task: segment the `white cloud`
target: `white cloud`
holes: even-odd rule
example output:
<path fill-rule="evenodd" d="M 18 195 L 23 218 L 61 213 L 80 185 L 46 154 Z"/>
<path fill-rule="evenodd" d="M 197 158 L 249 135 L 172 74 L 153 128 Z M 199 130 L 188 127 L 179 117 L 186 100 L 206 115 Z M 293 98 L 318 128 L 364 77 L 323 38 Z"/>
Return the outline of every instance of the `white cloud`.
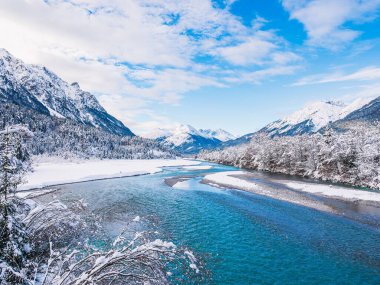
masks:
<path fill-rule="evenodd" d="M 301 67 L 297 65 L 290 65 L 288 66 L 277 66 L 250 72 L 244 72 L 236 74 L 235 74 L 227 79 L 228 82 L 235 83 L 245 83 L 258 84 L 262 82 L 264 78 L 270 78 L 275 76 L 284 75 L 288 75 L 293 74 Z"/>
<path fill-rule="evenodd" d="M 177 124 L 171 120 L 166 116 L 156 114 L 150 110 L 149 105 L 146 101 L 139 98 L 129 98 L 124 96 L 118 95 L 100 95 L 99 100 L 106 110 L 113 113 L 117 117 L 121 120 L 125 122 L 129 122 L 128 127 L 136 134 L 141 135 L 145 135 L 149 133 L 152 129 L 165 128 L 171 128 Z"/>
<path fill-rule="evenodd" d="M 380 4 L 380 0 L 367 0 L 365 1 L 359 0 L 282 0 L 283 7 L 290 13 L 290 19 L 295 19 L 302 23 L 304 26 L 309 38 L 309 44 L 316 46 L 320 46 L 335 49 L 339 48 L 341 45 L 351 41 L 359 35 L 360 31 L 355 30 L 345 27 L 346 22 L 359 21 L 366 21 L 371 20 L 375 16 Z"/>
<path fill-rule="evenodd" d="M 271 67 L 282 68 L 298 59 L 287 50 L 274 32 L 260 30 L 267 21 L 259 17 L 251 27 L 244 26 L 239 19 L 230 13 L 229 8 L 234 1 L 229 0 L 225 1 L 225 8 L 216 8 L 211 0 L 189 0 L 185 1 L 169 0 L 21 0 L 1 0 L 0 5 L 0 46 L 26 62 L 44 65 L 69 82 L 77 81 L 83 89 L 96 93 L 110 112 L 124 121 L 129 126 L 136 125 L 141 112 L 149 113 L 153 123 L 153 114 L 150 107 L 153 103 L 177 104 L 183 95 L 204 86 L 224 87 L 231 82 L 229 75 L 225 76 L 224 62 L 220 62 L 220 57 L 233 64 L 249 67 L 253 65 L 262 65 L 262 69 L 266 70 Z M 196 56 L 207 56 L 213 59 L 211 63 L 202 63 L 195 60 Z M 252 70 L 238 70 L 237 74 L 251 74 Z M 264 79 L 267 72 L 263 70 L 260 80 Z"/>
<path fill-rule="evenodd" d="M 246 65 L 255 64 L 259 65 L 263 63 L 263 61 L 268 55 L 276 46 L 272 43 L 268 41 L 253 38 L 249 38 L 248 40 L 242 43 L 235 46 L 222 47 L 217 50 L 217 54 L 223 57 L 228 61 L 235 65 Z"/>
<path fill-rule="evenodd" d="M 380 67 L 371 66 L 363 68 L 351 73 L 336 73 L 338 72 L 320 74 L 309 76 L 300 79 L 291 85 L 295 86 L 299 86 L 315 84 L 330 83 L 336 82 L 351 81 L 363 81 L 380 80 Z"/>

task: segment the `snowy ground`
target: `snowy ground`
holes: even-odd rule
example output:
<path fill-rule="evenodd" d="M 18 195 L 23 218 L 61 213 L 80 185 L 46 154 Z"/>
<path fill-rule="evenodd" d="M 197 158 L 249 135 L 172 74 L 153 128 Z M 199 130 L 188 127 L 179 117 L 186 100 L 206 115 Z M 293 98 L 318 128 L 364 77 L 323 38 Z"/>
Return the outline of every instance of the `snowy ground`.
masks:
<path fill-rule="evenodd" d="M 233 175 L 243 175 L 246 173 L 243 171 L 228 171 L 224 172 L 220 172 L 208 175 L 206 175 L 204 179 L 208 181 L 216 184 L 240 189 L 249 191 L 256 190 L 260 187 L 260 186 L 253 182 L 248 181 L 235 177 L 230 176 Z"/>
<path fill-rule="evenodd" d="M 380 202 L 380 193 L 361 190 L 355 190 L 350 188 L 326 185 L 320 184 L 306 183 L 294 181 L 281 181 L 283 180 L 277 182 L 295 190 L 314 194 L 343 199 L 348 200 L 356 200 Z M 243 176 L 249 174 L 243 171 L 228 171 L 207 175 L 205 177 L 205 181 L 219 185 L 253 192 L 266 195 L 273 197 L 274 192 L 264 188 L 260 185 L 254 182 L 246 180 Z M 243 178 L 235 177 L 240 175 Z"/>
<path fill-rule="evenodd" d="M 284 181 L 283 183 L 287 186 L 294 189 L 314 194 L 318 194 L 326 196 L 335 197 L 339 197 L 350 200 L 354 200 L 373 201 L 380 202 L 380 193 L 373 192 L 362 190 L 356 190 L 348 188 L 342 187 L 325 185 L 308 183 L 296 182 L 290 182 Z"/>
<path fill-rule="evenodd" d="M 192 170 L 206 170 L 211 169 L 214 167 L 210 165 L 196 165 L 194 166 L 184 166 L 183 169 Z"/>
<path fill-rule="evenodd" d="M 113 178 L 138 175 L 155 173 L 161 171 L 164 166 L 188 166 L 200 164 L 200 161 L 186 160 L 182 159 L 172 160 L 156 159 L 158 160 L 86 160 L 73 162 L 61 161 L 55 161 L 39 162 L 33 166 L 34 171 L 29 173 L 26 177 L 27 182 L 19 187 L 19 190 L 25 190 L 61 184 L 94 180 L 99 179 Z"/>

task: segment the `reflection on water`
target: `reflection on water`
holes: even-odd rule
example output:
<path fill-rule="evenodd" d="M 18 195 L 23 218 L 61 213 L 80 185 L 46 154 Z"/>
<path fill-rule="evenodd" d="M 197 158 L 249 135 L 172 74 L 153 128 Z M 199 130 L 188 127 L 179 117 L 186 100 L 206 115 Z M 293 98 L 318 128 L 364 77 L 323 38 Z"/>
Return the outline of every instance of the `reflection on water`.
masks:
<path fill-rule="evenodd" d="M 234 169 L 229 167 L 217 166 L 213 169 L 199 171 L 176 168 L 167 169 L 161 173 L 152 175 L 82 183 L 63 186 L 61 191 L 55 193 L 56 198 L 68 202 L 82 198 L 89 206 L 90 211 L 102 217 L 99 221 L 106 227 L 108 235 L 114 236 L 137 216 L 141 217 L 141 221 L 133 226 L 159 231 L 160 238 L 173 240 L 176 244 L 187 245 L 206 258 L 207 268 L 212 272 L 212 281 L 208 281 L 204 284 L 380 284 L 380 233 L 376 228 L 334 215 L 321 212 L 304 207 L 240 191 L 220 189 L 199 183 L 201 174 L 217 171 Z M 164 179 L 187 176 L 172 188 L 166 184 Z M 52 195 L 47 195 L 43 199 L 52 199 Z"/>

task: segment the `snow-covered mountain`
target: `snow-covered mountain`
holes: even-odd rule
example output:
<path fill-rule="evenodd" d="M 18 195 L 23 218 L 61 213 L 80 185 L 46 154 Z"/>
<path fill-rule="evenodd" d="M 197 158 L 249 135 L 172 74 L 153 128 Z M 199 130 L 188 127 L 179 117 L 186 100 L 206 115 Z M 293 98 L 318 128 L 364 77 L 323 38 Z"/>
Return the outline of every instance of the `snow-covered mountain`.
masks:
<path fill-rule="evenodd" d="M 376 121 L 380 121 L 380 97 L 376 98 L 359 98 L 349 104 L 345 104 L 341 102 L 335 102 L 331 101 L 323 102 L 317 102 L 306 105 L 305 107 L 282 119 L 272 122 L 257 132 L 253 132 L 242 136 L 241 137 L 223 142 L 221 148 L 243 144 L 249 142 L 257 133 L 265 133 L 272 137 L 279 136 L 289 136 L 303 134 L 314 133 L 319 131 L 325 127 L 331 122 L 334 127 L 339 123 L 343 123 L 347 121 L 357 120 Z"/>
<path fill-rule="evenodd" d="M 368 102 L 368 99 L 362 99 L 359 104 L 361 106 L 360 108 L 356 108 L 346 115 L 343 119 L 345 121 L 359 120 L 374 121 L 380 121 L 380 97 L 378 97 Z"/>
<path fill-rule="evenodd" d="M 209 129 L 200 129 L 199 131 L 202 135 L 206 137 L 213 138 L 217 139 L 223 142 L 225 142 L 231 140 L 236 139 L 236 136 L 222 129 L 213 130 Z"/>
<path fill-rule="evenodd" d="M 340 102 L 335 102 L 329 101 L 327 102 L 317 102 L 306 105 L 305 107 L 282 119 L 273 122 L 264 127 L 261 131 L 267 133 L 271 136 L 296 135 L 315 132 L 325 126 L 330 122 L 336 121 L 341 118 L 341 114 L 343 110 L 346 106 Z"/>
<path fill-rule="evenodd" d="M 80 123 L 94 126 L 115 134 L 124 135 L 133 135 L 133 133 L 121 122 L 108 113 L 91 93 L 81 90 L 78 83 L 69 84 L 45 67 L 26 64 L 22 61 L 16 58 L 4 49 L 0 49 L 0 102 L 5 102 L 14 103 L 29 108 L 31 108 L 41 113 L 57 117 L 70 119 Z"/>
<path fill-rule="evenodd" d="M 148 135 L 149 138 L 153 138 L 164 143 L 165 145 L 173 147 L 177 151 L 187 154 L 191 154 L 196 153 L 204 149 L 210 149 L 219 147 L 223 141 L 235 138 L 233 135 L 221 129 L 215 130 L 198 130 L 193 127 L 189 125 L 179 125 L 172 129 L 159 129 L 155 131 Z"/>
<path fill-rule="evenodd" d="M 262 132 L 267 133 L 272 137 L 276 136 L 297 135 L 308 133 L 313 133 L 318 131 L 329 124 L 345 118 L 350 114 L 361 108 L 372 99 L 361 98 L 347 105 L 341 102 L 328 101 L 326 102 L 317 102 L 306 105 L 305 107 L 282 119 L 272 122 L 259 131 Z"/>

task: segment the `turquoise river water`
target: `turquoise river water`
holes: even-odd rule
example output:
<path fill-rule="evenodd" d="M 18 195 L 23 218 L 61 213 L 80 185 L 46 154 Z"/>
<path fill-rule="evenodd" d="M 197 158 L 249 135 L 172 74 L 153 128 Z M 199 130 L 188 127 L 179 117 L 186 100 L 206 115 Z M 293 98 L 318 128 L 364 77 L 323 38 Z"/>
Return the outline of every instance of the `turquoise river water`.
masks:
<path fill-rule="evenodd" d="M 180 168 L 168 168 L 159 174 L 87 182 L 61 186 L 61 191 L 56 192 L 55 197 L 65 202 L 82 199 L 88 204 L 91 212 L 104 216 L 103 222 L 110 236 L 115 236 L 134 216 L 140 216 L 144 227 L 153 228 L 161 234 L 163 239 L 172 241 L 177 244 L 187 246 L 205 259 L 205 266 L 211 277 L 203 282 L 206 284 L 380 284 L 380 232 L 378 228 L 363 224 L 335 215 L 293 204 L 241 191 L 229 189 L 221 189 L 200 183 L 202 175 L 217 171 L 235 170 L 235 168 L 217 165 L 209 170 L 187 170 Z M 164 183 L 165 178 L 187 176 L 193 177 L 179 187 L 171 187 Z"/>

